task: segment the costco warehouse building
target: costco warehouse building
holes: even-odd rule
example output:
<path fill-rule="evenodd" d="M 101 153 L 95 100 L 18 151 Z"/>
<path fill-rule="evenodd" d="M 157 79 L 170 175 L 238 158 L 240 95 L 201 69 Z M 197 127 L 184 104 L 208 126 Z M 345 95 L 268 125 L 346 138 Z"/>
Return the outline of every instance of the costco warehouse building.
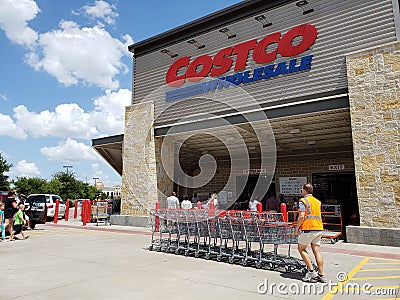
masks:
<path fill-rule="evenodd" d="M 255 0 L 245 1 L 130 46 L 129 50 L 133 53 L 133 93 L 131 106 L 125 108 L 125 134 L 93 140 L 93 146 L 122 177 L 122 193 L 121 216 L 115 216 L 113 223 L 144 225 L 157 199 L 163 205 L 166 196 L 175 190 L 180 198 L 197 193 L 204 201 L 213 190 L 219 193 L 220 208 L 228 208 L 236 201 L 245 199 L 249 195 L 265 200 L 267 193 L 284 194 L 290 205 L 300 194 L 299 186 L 305 181 L 314 184 L 314 195 L 322 201 L 326 210 L 343 214 L 343 230 L 349 242 L 400 246 L 400 134 L 400 17 L 398 0 L 310 0 L 304 1 Z"/>

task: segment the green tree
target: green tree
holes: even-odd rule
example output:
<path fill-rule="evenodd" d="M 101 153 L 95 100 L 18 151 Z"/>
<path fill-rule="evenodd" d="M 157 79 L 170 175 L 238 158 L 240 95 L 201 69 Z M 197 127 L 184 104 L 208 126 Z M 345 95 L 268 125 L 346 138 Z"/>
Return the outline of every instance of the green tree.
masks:
<path fill-rule="evenodd" d="M 8 190 L 10 186 L 8 185 L 10 185 L 8 180 L 9 176 L 3 174 L 6 172 L 8 172 L 13 165 L 8 163 L 7 162 L 3 157 L 1 151 L 0 154 L 0 190 Z"/>
<path fill-rule="evenodd" d="M 54 173 L 52 180 L 52 182 L 56 183 L 57 182 L 59 183 L 58 187 L 59 187 L 58 193 L 64 200 L 69 199 L 76 199 L 76 195 L 79 194 L 79 184 L 78 184 L 76 179 L 74 173 L 59 172 L 55 174 Z"/>
<path fill-rule="evenodd" d="M 81 187 L 80 189 L 81 193 L 78 198 L 81 199 L 93 199 L 102 192 L 95 187 L 83 182 L 81 182 Z"/>
<path fill-rule="evenodd" d="M 51 181 L 46 181 L 45 179 L 20 177 L 12 183 L 17 187 L 18 192 L 26 195 L 33 194 L 56 194 L 61 196 L 63 200 L 71 199 L 69 200 L 82 199 L 94 199 L 97 195 L 102 199 L 106 199 L 106 195 L 100 190 L 82 181 L 76 179 L 74 173 L 59 172 L 53 175 Z"/>
<path fill-rule="evenodd" d="M 28 196 L 30 194 L 38 194 L 49 193 L 49 191 L 50 187 L 48 182 L 44 179 L 40 178 L 36 178 L 18 177 L 17 180 L 13 181 L 13 183 L 15 186 L 18 192 L 24 194 Z"/>
<path fill-rule="evenodd" d="M 46 191 L 45 193 L 51 194 L 55 194 L 59 195 L 62 188 L 62 184 L 58 179 L 54 179 L 54 178 L 48 182 L 48 186 Z"/>
<path fill-rule="evenodd" d="M 101 194 L 101 191 L 94 187 L 88 184 L 76 179 L 74 173 L 59 172 L 53 175 L 52 181 L 54 184 L 59 183 L 59 189 L 57 194 L 61 196 L 64 200 L 71 199 L 71 200 L 76 199 L 94 199 L 96 196 Z"/>

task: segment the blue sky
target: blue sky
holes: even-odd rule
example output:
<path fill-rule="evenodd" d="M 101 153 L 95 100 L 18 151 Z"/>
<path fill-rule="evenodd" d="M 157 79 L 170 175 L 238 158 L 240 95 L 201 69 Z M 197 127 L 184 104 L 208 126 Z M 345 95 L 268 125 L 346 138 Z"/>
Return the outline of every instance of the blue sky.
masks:
<path fill-rule="evenodd" d="M 123 133 L 124 119 L 124 107 L 130 104 L 131 86 L 132 57 L 127 50 L 127 46 L 242 1 L 213 0 L 193 1 L 174 0 L 168 1 L 111 0 L 107 1 L 59 0 L 0 0 L 0 152 L 13 167 L 8 174 L 13 179 L 23 176 L 50 179 L 55 172 L 65 171 L 64 165 L 70 165 L 77 178 L 92 184 L 95 176 L 107 186 L 121 184 L 121 178 L 91 147 L 91 139 Z"/>

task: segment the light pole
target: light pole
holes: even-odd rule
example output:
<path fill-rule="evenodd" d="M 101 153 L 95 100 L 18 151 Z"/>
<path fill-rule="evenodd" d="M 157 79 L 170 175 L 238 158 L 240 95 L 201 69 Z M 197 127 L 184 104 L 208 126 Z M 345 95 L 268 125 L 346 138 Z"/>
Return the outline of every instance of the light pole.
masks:
<path fill-rule="evenodd" d="M 98 177 L 94 177 L 92 178 L 96 181 L 95 182 L 94 186 L 96 186 L 97 180 L 100 178 Z"/>
<path fill-rule="evenodd" d="M 64 165 L 63 168 L 67 168 L 66 169 L 67 176 L 69 174 L 68 171 L 70 167 L 72 170 L 73 166 L 68 165 Z"/>

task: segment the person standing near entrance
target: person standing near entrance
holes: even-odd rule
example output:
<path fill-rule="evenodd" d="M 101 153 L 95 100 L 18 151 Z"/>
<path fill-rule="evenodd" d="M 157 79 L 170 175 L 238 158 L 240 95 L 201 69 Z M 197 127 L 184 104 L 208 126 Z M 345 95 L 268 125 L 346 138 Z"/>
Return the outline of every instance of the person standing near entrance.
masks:
<path fill-rule="evenodd" d="M 279 207 L 277 199 L 275 198 L 273 194 L 269 194 L 269 198 L 267 199 L 266 206 L 266 211 L 275 212 L 279 212 Z"/>
<path fill-rule="evenodd" d="M 171 196 L 169 196 L 166 200 L 167 208 L 170 209 L 179 209 L 180 207 L 179 203 L 179 199 L 176 197 L 176 193 L 172 191 Z"/>
<path fill-rule="evenodd" d="M 193 205 L 192 207 L 192 203 L 189 199 L 187 195 L 184 195 L 183 198 L 183 200 L 181 204 L 181 208 L 184 209 L 192 209 Z"/>
<path fill-rule="evenodd" d="M 259 202 L 257 199 L 257 196 L 253 196 L 250 200 L 248 205 L 248 209 L 251 211 L 257 211 L 257 207 Z"/>
<path fill-rule="evenodd" d="M 299 215 L 296 228 L 294 233 L 299 235 L 298 240 L 298 250 L 307 267 L 307 272 L 301 280 L 308 282 L 320 282 L 325 283 L 326 279 L 323 273 L 323 258 L 320 249 L 321 237 L 323 233 L 323 225 L 321 215 L 321 202 L 312 195 L 313 186 L 309 183 L 303 185 L 301 190 L 303 197 L 299 199 Z M 310 243 L 318 268 L 318 274 L 313 268 L 311 259 L 306 249 Z"/>

